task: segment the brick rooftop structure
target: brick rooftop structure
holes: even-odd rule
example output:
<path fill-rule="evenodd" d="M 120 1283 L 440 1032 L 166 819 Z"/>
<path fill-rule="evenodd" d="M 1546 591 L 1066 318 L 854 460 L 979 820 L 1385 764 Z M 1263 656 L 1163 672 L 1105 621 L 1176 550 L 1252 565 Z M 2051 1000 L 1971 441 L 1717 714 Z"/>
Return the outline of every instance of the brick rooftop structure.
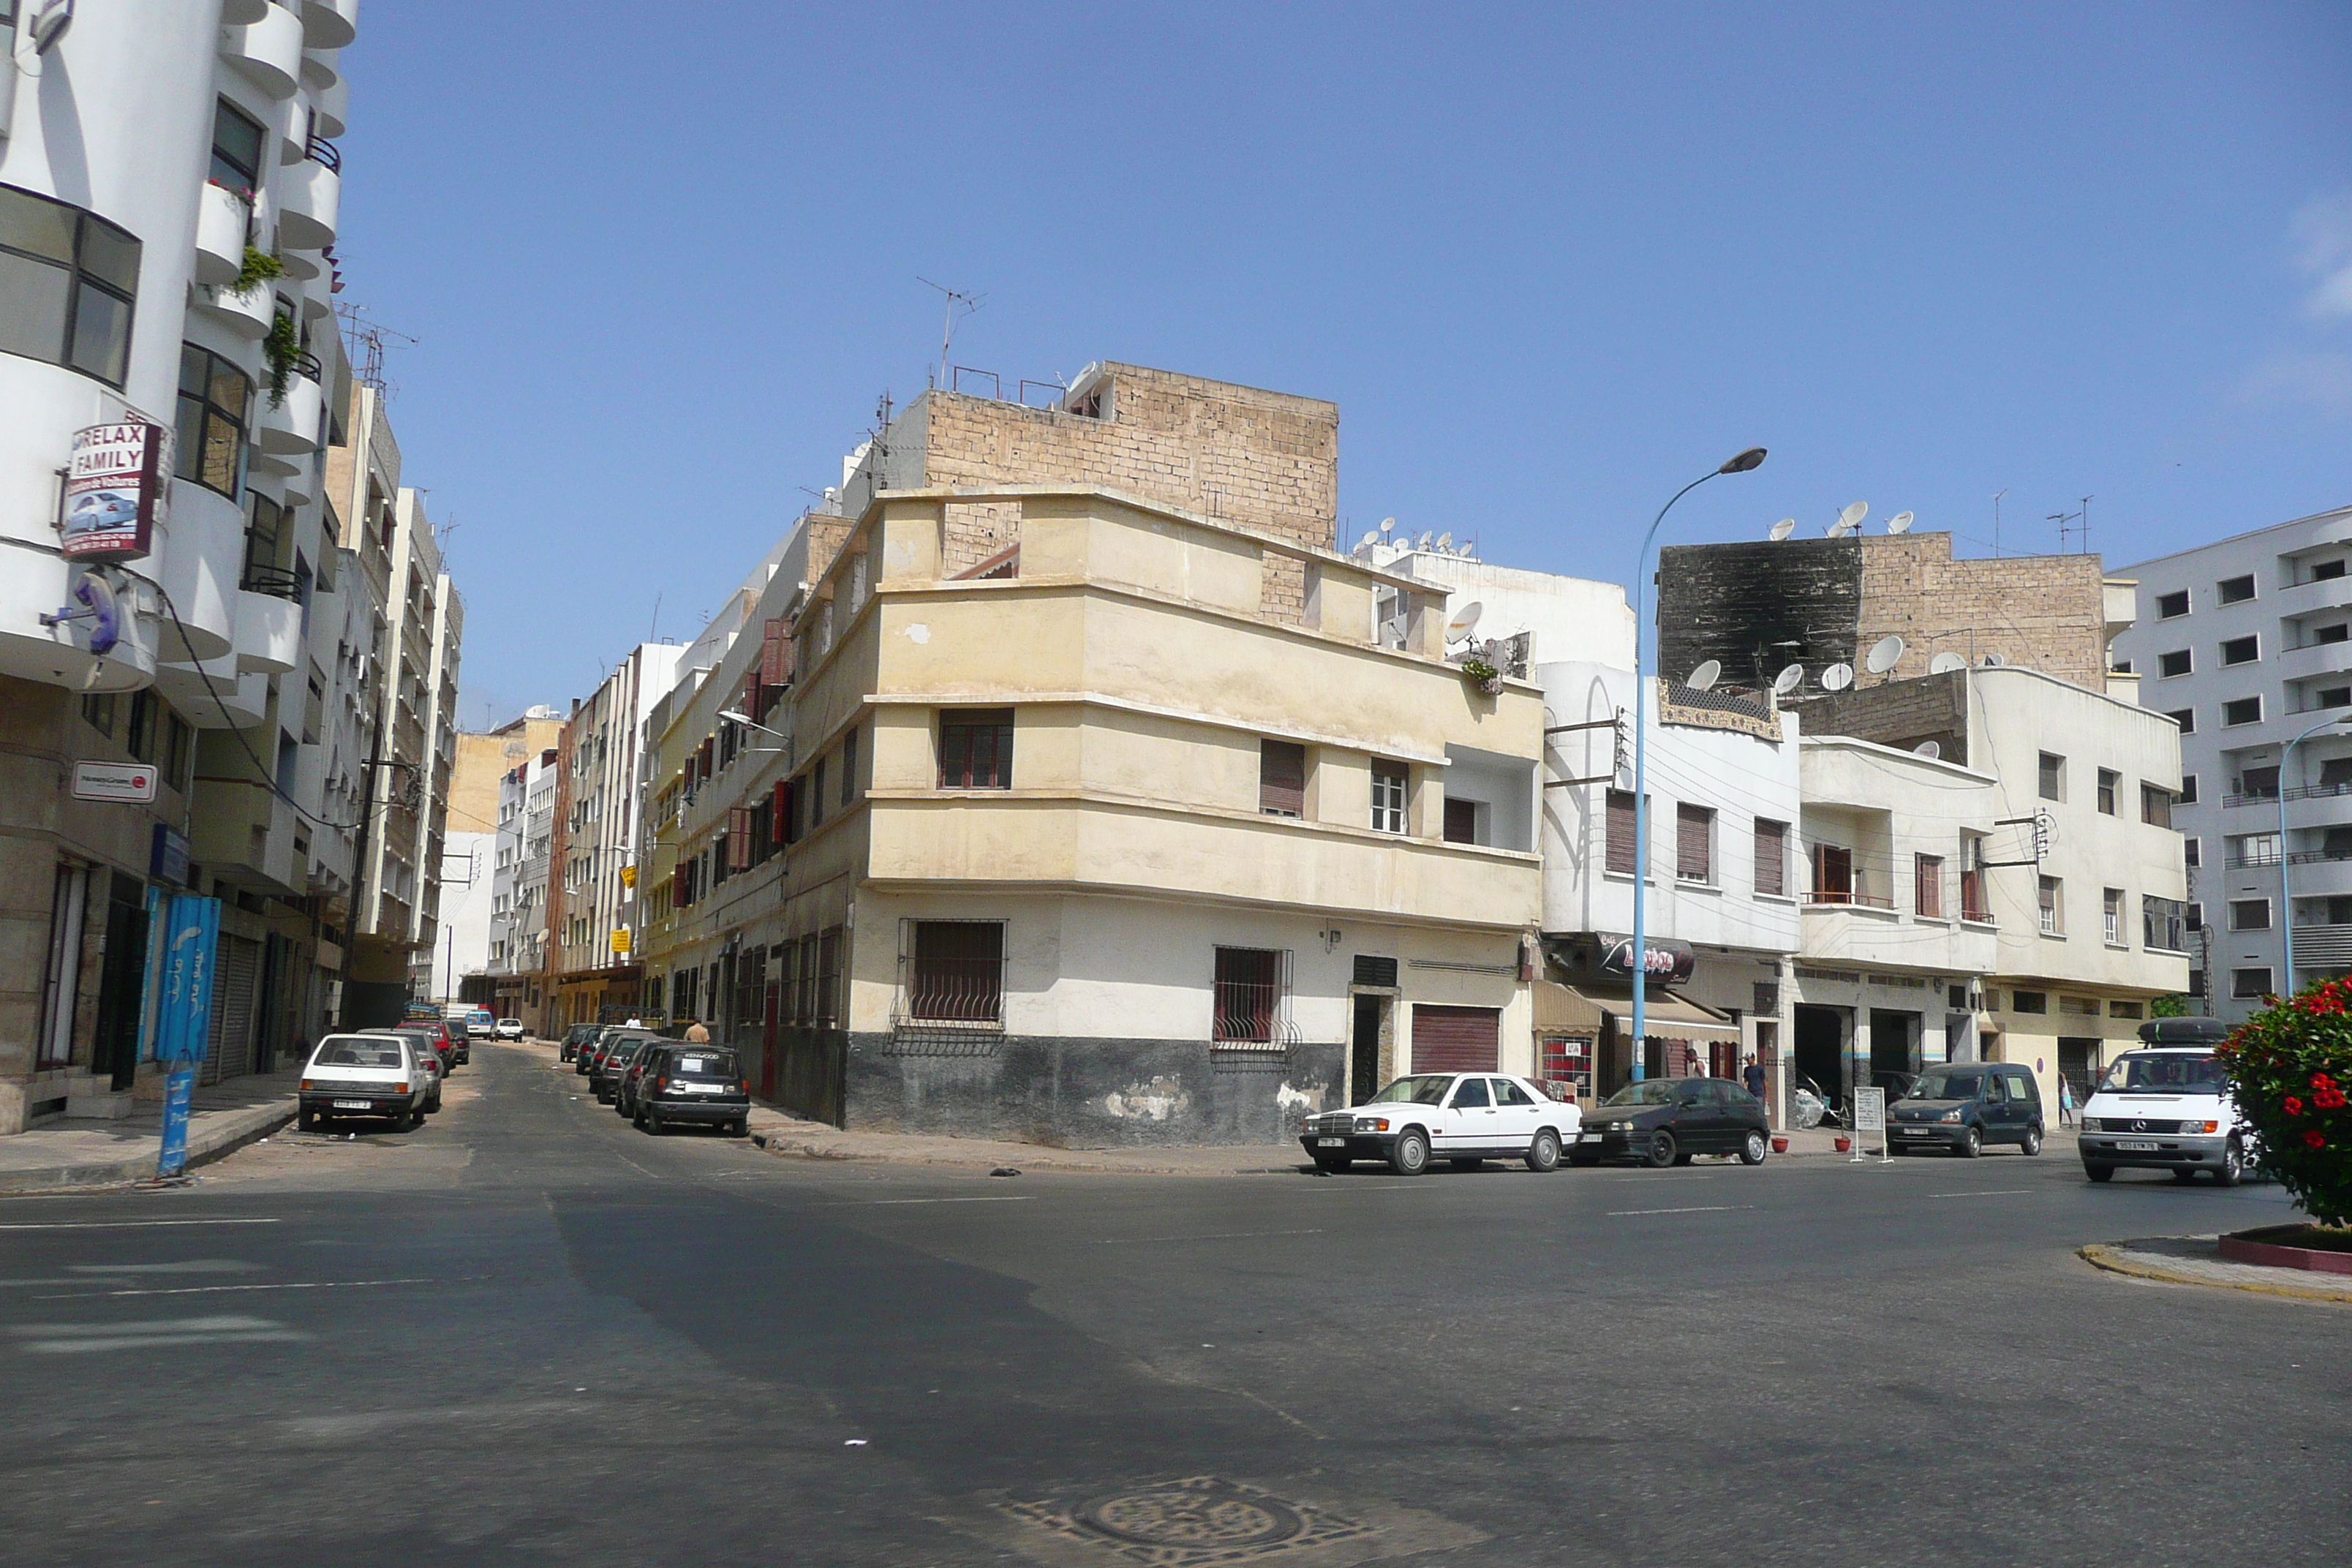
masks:
<path fill-rule="evenodd" d="M 1868 649 L 1889 634 L 1904 637 L 1905 653 L 1887 679 L 1923 676 L 1934 656 L 1949 651 L 1977 664 L 1990 654 L 2095 690 L 2105 689 L 2108 637 L 2101 558 L 2088 553 L 1955 560 L 1948 532 L 1667 547 L 1660 552 L 1657 603 L 1662 669 L 1676 676 L 1712 658 L 1722 662 L 1726 679 L 1740 685 L 1768 684 L 1782 666 L 1801 662 L 1809 675 L 1798 696 L 1817 696 L 1821 670 L 1841 661 L 1860 668 Z"/>

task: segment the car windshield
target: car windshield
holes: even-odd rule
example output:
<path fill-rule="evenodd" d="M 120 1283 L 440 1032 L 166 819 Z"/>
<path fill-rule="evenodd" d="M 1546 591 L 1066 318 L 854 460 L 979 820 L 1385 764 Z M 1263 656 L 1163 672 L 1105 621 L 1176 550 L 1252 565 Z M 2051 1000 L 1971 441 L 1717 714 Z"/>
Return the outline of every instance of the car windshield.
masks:
<path fill-rule="evenodd" d="M 1443 1102 L 1446 1090 L 1454 1079 L 1452 1074 L 1411 1076 L 1395 1080 L 1373 1096 L 1368 1103 L 1413 1103 L 1434 1106 Z"/>
<path fill-rule="evenodd" d="M 1926 1100 L 1968 1100 L 1976 1099 L 1983 1089 L 1984 1076 L 1980 1071 L 1938 1073 L 1931 1071 L 1921 1076 L 1906 1098 Z"/>
<path fill-rule="evenodd" d="M 401 1046 L 396 1039 L 344 1038 L 329 1040 L 321 1045 L 312 1059 L 312 1067 L 326 1066 L 399 1069 L 403 1067 Z"/>
<path fill-rule="evenodd" d="M 2100 1089 L 2106 1092 L 2220 1095 L 2225 1084 L 2221 1064 L 2211 1055 L 2148 1052 L 2126 1054 L 2112 1065 Z"/>
<path fill-rule="evenodd" d="M 672 1076 L 687 1078 L 730 1080 L 739 1076 L 736 1059 L 732 1052 L 699 1052 L 679 1055 L 674 1059 L 668 1069 Z"/>
<path fill-rule="evenodd" d="M 1608 1098 L 1603 1103 L 1607 1106 L 1652 1105 L 1673 1103 L 1683 1087 L 1681 1080 L 1665 1080 L 1651 1079 L 1627 1085 Z"/>

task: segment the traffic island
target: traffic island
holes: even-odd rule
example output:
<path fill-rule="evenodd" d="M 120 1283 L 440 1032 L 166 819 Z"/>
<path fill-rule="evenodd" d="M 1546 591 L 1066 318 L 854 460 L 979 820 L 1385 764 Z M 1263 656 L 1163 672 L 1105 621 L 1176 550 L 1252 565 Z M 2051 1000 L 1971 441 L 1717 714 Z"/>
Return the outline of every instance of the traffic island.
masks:
<path fill-rule="evenodd" d="M 2269 1227 L 2224 1235 L 2218 1239 L 2221 1256 L 2233 1262 L 2352 1277 L 2352 1227 L 2301 1224 Z"/>
<path fill-rule="evenodd" d="M 2352 1273 L 2330 1273 L 2302 1267 L 2239 1260 L 2223 1253 L 2223 1237 L 2145 1237 L 2081 1247 L 2077 1254 L 2095 1268 L 2121 1276 L 2161 1283 L 2242 1290 L 2298 1300 L 2352 1304 Z"/>

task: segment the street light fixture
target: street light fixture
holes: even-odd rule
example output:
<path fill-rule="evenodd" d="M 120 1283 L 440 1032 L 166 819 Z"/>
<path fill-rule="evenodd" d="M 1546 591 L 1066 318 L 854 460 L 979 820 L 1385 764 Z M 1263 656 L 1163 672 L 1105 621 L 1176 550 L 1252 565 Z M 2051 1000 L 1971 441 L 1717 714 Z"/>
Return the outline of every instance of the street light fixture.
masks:
<path fill-rule="evenodd" d="M 760 723 L 742 712 L 732 710 L 719 711 L 718 716 L 720 720 L 783 738 L 789 738 L 782 732 Z"/>
<path fill-rule="evenodd" d="M 1742 450 L 1715 469 L 1684 486 L 1663 506 L 1644 535 L 1637 556 L 1635 575 L 1634 830 L 1635 846 L 1631 967 L 1632 1012 L 1631 1079 L 1638 1082 L 1645 1077 L 1646 1002 L 1646 887 L 1649 871 L 1649 836 L 1645 775 L 1647 680 L 1644 661 L 1648 573 L 1646 564 L 1653 542 L 1667 512 L 1684 495 L 1713 477 L 1752 471 L 1765 461 L 1766 448 L 1756 447 Z"/>
<path fill-rule="evenodd" d="M 2284 933 L 2284 994 L 2292 996 L 2296 992 L 2291 887 L 2291 858 L 2288 850 L 2286 802 L 2288 779 L 2294 749 L 2313 735 L 2333 727 L 2352 724 L 2352 715 L 2332 717 L 2317 722 L 2287 742 L 2283 751 L 2280 770 L 2278 801 L 2278 847 L 2281 889 L 2281 926 Z M 2208 974 L 2209 995 L 2214 978 Z"/>

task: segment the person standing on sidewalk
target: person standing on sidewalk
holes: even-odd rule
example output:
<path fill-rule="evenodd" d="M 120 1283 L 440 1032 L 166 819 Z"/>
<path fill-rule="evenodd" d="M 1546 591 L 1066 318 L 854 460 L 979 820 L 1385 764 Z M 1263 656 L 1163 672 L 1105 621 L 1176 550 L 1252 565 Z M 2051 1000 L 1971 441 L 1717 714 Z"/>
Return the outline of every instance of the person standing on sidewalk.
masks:
<path fill-rule="evenodd" d="M 697 1019 L 690 1023 L 684 1037 L 688 1044 L 708 1044 L 711 1037 L 709 1031 L 700 1020 Z"/>
<path fill-rule="evenodd" d="M 1755 1057 L 1750 1055 L 1747 1059 L 1742 1075 L 1745 1085 L 1750 1095 L 1760 1102 L 1764 1100 L 1767 1085 L 1767 1074 Z"/>
<path fill-rule="evenodd" d="M 2074 1126 L 2074 1102 L 2070 1080 L 2062 1075 L 2059 1100 L 2060 1122 L 2062 1127 Z"/>

